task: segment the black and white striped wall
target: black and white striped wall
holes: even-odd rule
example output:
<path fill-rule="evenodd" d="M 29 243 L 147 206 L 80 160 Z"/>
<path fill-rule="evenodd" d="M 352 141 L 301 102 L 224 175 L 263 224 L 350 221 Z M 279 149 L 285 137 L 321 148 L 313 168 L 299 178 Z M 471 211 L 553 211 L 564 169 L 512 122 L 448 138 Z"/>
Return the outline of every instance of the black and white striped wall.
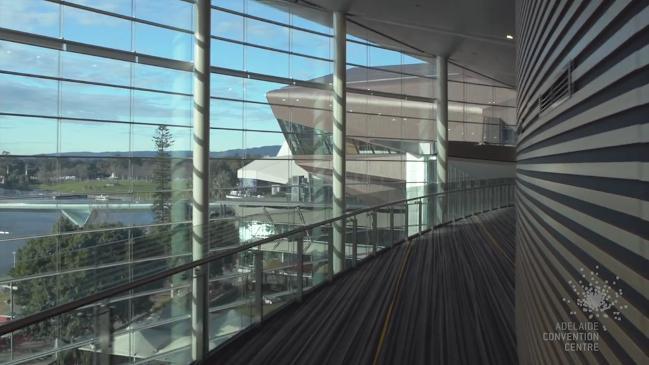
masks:
<path fill-rule="evenodd" d="M 521 364 L 649 364 L 649 138 L 649 0 L 581 1 L 519 0 L 517 4 L 517 69 L 519 140 L 517 148 L 517 201 L 516 309 L 518 354 Z M 574 333 L 571 339 L 560 333 Z M 584 328 L 565 327 L 581 324 Z M 596 295 L 605 291 L 603 298 Z"/>

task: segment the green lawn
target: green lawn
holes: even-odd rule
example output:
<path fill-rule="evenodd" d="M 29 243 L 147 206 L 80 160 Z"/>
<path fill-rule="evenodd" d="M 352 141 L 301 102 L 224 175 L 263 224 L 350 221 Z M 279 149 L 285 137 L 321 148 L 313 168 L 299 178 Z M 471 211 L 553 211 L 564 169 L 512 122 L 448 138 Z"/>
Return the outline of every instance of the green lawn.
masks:
<path fill-rule="evenodd" d="M 6 292 L 9 290 L 4 289 L 0 289 L 0 314 L 7 315 L 9 314 L 10 310 L 10 304 L 7 303 L 9 299 L 9 294 Z"/>
<path fill-rule="evenodd" d="M 133 181 L 119 181 L 97 180 L 87 180 L 85 181 L 68 181 L 52 184 L 38 184 L 33 186 L 35 189 L 49 191 L 53 191 L 70 194 L 98 194 L 103 193 L 108 194 L 138 192 L 151 192 L 155 190 L 154 182 L 137 180 Z"/>

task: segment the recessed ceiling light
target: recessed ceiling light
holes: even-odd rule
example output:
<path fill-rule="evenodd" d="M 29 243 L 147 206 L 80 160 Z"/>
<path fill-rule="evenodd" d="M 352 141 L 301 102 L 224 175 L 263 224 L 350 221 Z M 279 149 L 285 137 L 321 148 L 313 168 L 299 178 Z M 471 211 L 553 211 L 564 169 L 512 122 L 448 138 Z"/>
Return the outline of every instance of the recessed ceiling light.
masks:
<path fill-rule="evenodd" d="M 507 39 L 512 40 L 514 39 L 513 35 L 507 34 L 506 37 Z"/>

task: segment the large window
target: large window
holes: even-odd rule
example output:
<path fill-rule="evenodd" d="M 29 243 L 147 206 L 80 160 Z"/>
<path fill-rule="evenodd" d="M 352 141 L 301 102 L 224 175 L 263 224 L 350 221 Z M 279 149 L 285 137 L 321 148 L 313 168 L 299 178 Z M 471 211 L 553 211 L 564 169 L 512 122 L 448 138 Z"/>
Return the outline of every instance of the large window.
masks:
<path fill-rule="evenodd" d="M 18 318 L 190 260 L 191 244 L 193 61 L 193 1 L 185 0 L 0 0 L 0 286 L 0 310 L 0 314 Z M 217 250 L 326 218 L 331 215 L 333 34 L 330 14 L 282 1 L 215 0 L 211 1 L 210 177 L 210 250 Z M 351 25 L 347 45 L 347 176 L 348 208 L 354 208 L 401 198 L 432 180 L 419 172 L 435 151 L 435 59 Z M 449 68 L 449 135 L 451 140 L 510 144 L 515 94 L 510 88 L 452 64 Z M 161 333 L 180 331 L 187 322 L 189 279 L 188 274 L 127 295 L 117 304 L 126 323 L 138 322 L 128 333 L 130 343 L 143 334 L 142 328 L 155 328 Z M 238 268 L 225 261 L 211 266 L 212 347 L 232 334 L 226 330 L 252 322 L 254 315 L 239 307 L 218 307 L 231 300 L 246 301 L 250 258 L 241 258 Z M 67 325 L 59 324 L 42 340 L 43 351 L 76 339 Z M 160 347 L 155 352 L 170 352 L 182 364 L 189 351 Z M 137 363 L 140 349 L 126 346 L 124 358 Z M 37 350 L 17 348 L 12 356 L 19 358 Z M 270 264 L 285 256 L 278 248 L 268 258 Z M 12 357 L 0 348 L 0 363 Z"/>
<path fill-rule="evenodd" d="M 166 268 L 191 259 L 189 227 L 190 218 L 192 129 L 192 3 L 178 0 L 80 0 L 63 2 L 40 0 L 1 0 L 0 5 L 0 159 L 0 303 L 0 314 L 9 317 L 21 317 Z M 82 335 L 83 326 L 75 322 L 31 334 L 35 348 L 27 349 L 15 342 L 13 351 L 3 343 L 0 353 L 0 363 L 67 344 Z M 165 294 L 160 294 L 162 302 L 132 296 L 116 304 L 125 321 L 141 318 L 163 302 Z M 65 355 L 65 362 L 85 363 L 83 351 Z M 154 293 L 168 293 L 169 282 L 148 287 Z M 9 41 L 16 32 L 22 32 L 21 43 Z M 125 352 L 135 354 L 139 349 L 124 348 Z"/>

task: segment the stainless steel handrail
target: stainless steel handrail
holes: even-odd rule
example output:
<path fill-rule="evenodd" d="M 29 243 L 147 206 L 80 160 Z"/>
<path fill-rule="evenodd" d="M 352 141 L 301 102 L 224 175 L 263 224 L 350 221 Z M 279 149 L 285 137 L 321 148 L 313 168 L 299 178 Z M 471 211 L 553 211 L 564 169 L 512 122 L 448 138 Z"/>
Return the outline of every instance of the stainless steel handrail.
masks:
<path fill-rule="evenodd" d="M 116 295 L 188 270 L 204 265 L 221 258 L 281 239 L 298 235 L 303 232 L 360 214 L 377 210 L 386 207 L 414 201 L 418 201 L 452 193 L 456 193 L 489 187 L 509 186 L 513 183 L 500 183 L 498 184 L 482 184 L 466 188 L 433 193 L 412 198 L 408 198 L 389 202 L 365 208 L 357 209 L 340 216 L 324 220 L 304 226 L 230 249 L 214 253 L 202 259 L 182 264 L 170 269 L 135 280 L 73 301 L 38 312 L 23 318 L 17 319 L 0 326 L 0 336 L 13 332 L 50 318 L 90 304 L 96 303 Z"/>

